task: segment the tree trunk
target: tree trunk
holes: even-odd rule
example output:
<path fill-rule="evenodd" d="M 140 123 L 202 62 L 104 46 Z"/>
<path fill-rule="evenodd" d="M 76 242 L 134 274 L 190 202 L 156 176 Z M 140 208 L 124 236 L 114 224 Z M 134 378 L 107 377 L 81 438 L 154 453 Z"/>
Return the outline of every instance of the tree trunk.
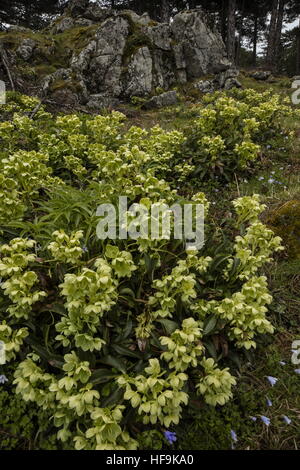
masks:
<path fill-rule="evenodd" d="M 227 21 L 228 11 L 227 4 L 227 0 L 222 0 L 221 20 L 221 34 L 225 45 L 227 38 Z"/>
<path fill-rule="evenodd" d="M 279 0 L 279 6 L 277 20 L 276 28 L 275 41 L 275 49 L 274 64 L 274 68 L 275 70 L 278 66 L 279 61 L 281 52 L 281 41 L 283 24 L 284 14 L 284 9 L 286 4 L 286 0 Z"/>
<path fill-rule="evenodd" d="M 252 61 L 254 66 L 256 66 L 257 62 L 257 51 L 258 33 L 258 18 L 259 17 L 255 16 L 254 21 L 254 26 L 253 43 L 253 59 Z"/>
<path fill-rule="evenodd" d="M 229 60 L 234 61 L 235 59 L 235 39 L 236 23 L 236 19 L 235 15 L 236 11 L 236 0 L 228 0 L 228 20 L 227 41 L 227 51 Z"/>
<path fill-rule="evenodd" d="M 237 29 L 238 31 L 238 37 L 236 41 L 236 51 L 235 55 L 236 65 L 238 66 L 240 63 L 241 52 L 243 36 L 244 31 L 243 28 L 245 16 L 245 6 L 246 0 L 243 0 L 241 6 L 240 11 L 240 15 L 241 15 Z"/>
<path fill-rule="evenodd" d="M 300 72 L 300 19 L 299 22 L 299 29 L 297 35 L 297 58 L 296 69 L 296 73 L 299 74 Z"/>
<path fill-rule="evenodd" d="M 235 62 L 238 67 L 240 63 L 241 51 L 242 40 L 242 36 L 241 32 L 240 32 L 236 41 L 236 45 Z"/>
<path fill-rule="evenodd" d="M 268 66 L 272 67 L 273 64 L 275 59 L 276 49 L 275 42 L 276 44 L 276 29 L 278 14 L 278 1 L 280 0 L 273 0 L 273 4 L 272 9 L 270 26 L 269 31 L 268 44 L 266 62 Z"/>

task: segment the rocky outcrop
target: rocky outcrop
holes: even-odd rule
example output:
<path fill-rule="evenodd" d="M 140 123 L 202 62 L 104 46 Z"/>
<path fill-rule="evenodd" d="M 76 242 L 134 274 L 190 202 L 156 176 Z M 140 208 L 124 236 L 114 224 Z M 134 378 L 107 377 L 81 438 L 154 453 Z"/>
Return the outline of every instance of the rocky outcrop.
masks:
<path fill-rule="evenodd" d="M 216 74 L 216 79 L 211 83 L 198 84 L 198 89 L 212 90 L 217 87 L 226 88 L 238 84 L 236 76 L 228 75 L 231 65 L 226 55 L 225 47 L 219 33 L 210 29 L 204 12 L 200 9 L 184 11 L 176 15 L 170 24 L 152 22 L 147 13 L 140 16 L 131 11 L 118 11 L 100 8 L 86 0 L 72 0 L 64 15 L 53 23 L 47 32 L 51 36 L 54 46 L 51 50 L 47 49 L 47 61 L 55 65 L 55 72 L 43 77 L 42 84 L 44 92 L 50 92 L 64 85 L 77 94 L 79 102 L 90 103 L 91 108 L 100 103 L 114 103 L 119 100 L 127 100 L 133 96 L 142 97 L 149 97 L 158 87 L 166 91 L 170 90 L 174 85 L 194 81 L 207 74 Z M 34 67 L 38 62 L 35 51 L 41 51 L 41 47 L 36 47 L 32 32 L 29 39 L 23 37 L 16 51 L 17 56 Z"/>

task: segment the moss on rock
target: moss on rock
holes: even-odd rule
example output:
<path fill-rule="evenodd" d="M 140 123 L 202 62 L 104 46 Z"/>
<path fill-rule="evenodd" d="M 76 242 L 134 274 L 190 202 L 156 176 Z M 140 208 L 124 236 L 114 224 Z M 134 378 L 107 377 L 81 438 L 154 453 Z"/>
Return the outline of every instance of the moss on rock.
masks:
<path fill-rule="evenodd" d="M 287 248 L 289 256 L 292 258 L 300 259 L 300 200 L 291 200 L 282 205 L 268 214 L 266 218 L 266 222 L 277 235 L 281 236 Z"/>

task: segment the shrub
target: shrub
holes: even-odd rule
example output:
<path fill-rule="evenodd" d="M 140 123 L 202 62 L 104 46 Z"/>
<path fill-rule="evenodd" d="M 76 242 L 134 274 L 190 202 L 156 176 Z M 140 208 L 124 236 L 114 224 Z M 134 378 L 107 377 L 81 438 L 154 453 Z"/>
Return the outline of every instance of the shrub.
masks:
<path fill-rule="evenodd" d="M 288 99 L 282 99 L 279 95 L 275 95 L 271 92 L 258 93 L 251 89 L 243 90 L 236 89 L 225 94 L 220 92 L 207 95 L 203 98 L 203 103 L 194 107 L 199 109 L 199 115 L 185 133 L 187 138 L 183 151 L 184 161 L 190 165 L 190 176 L 202 181 L 211 178 L 230 181 L 234 173 L 249 170 L 253 165 L 272 137 L 280 135 L 282 131 L 282 116 L 298 116 L 298 112 L 291 109 Z"/>

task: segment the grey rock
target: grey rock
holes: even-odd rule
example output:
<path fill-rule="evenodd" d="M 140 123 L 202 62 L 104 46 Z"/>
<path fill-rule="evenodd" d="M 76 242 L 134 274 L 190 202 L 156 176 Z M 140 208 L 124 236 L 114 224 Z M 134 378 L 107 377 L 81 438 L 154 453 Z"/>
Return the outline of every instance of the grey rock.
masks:
<path fill-rule="evenodd" d="M 66 17 L 62 17 L 64 18 L 54 21 L 50 26 L 50 31 L 54 34 L 58 34 L 63 32 L 74 27 L 75 25 L 75 19 L 68 16 Z"/>
<path fill-rule="evenodd" d="M 213 73 L 228 69 L 231 65 L 227 58 L 225 47 L 220 34 L 211 30 L 208 26 L 205 20 L 205 16 L 202 10 L 190 10 L 181 12 L 175 16 L 171 25 L 171 29 L 174 42 L 176 46 L 177 63 L 185 61 L 186 67 L 187 79 L 189 80 L 198 78 L 209 73 Z M 179 66 L 180 70 L 183 67 Z"/>
<path fill-rule="evenodd" d="M 235 78 L 229 78 L 225 81 L 224 88 L 226 90 L 230 90 L 234 88 L 242 88 L 242 84 Z"/>
<path fill-rule="evenodd" d="M 169 91 L 153 97 L 145 103 L 142 105 L 143 109 L 149 110 L 154 109 L 161 108 L 174 105 L 178 103 L 178 97 L 176 91 Z"/>
<path fill-rule="evenodd" d="M 71 62 L 71 67 L 83 75 L 88 88 L 93 93 L 104 93 L 118 98 L 123 89 L 122 80 L 123 55 L 129 31 L 129 27 L 128 20 L 120 16 L 109 18 L 102 23 L 96 31 L 95 36 L 87 46 L 77 55 L 73 55 Z"/>
<path fill-rule="evenodd" d="M 229 79 L 236 79 L 239 75 L 239 70 L 238 70 L 235 68 L 229 68 L 228 70 L 221 72 L 217 75 L 215 80 L 216 82 L 217 87 L 222 88 L 224 88 L 226 83 Z"/>
<path fill-rule="evenodd" d="M 271 77 L 272 73 L 271 71 L 256 71 L 252 73 L 250 73 L 250 77 L 251 77 L 257 80 L 261 81 L 265 81 L 269 79 Z"/>
<path fill-rule="evenodd" d="M 150 22 L 151 24 L 151 19 L 148 13 L 145 13 L 140 16 L 135 12 L 131 10 L 122 10 L 120 14 L 123 16 L 129 16 L 133 22 L 141 26 L 148 26 Z"/>
<path fill-rule="evenodd" d="M 171 37 L 171 33 L 169 25 L 163 23 L 156 26 L 154 26 L 147 28 L 146 33 L 147 35 L 150 39 L 152 43 L 156 48 L 166 51 L 171 51 L 171 44 L 172 40 Z"/>
<path fill-rule="evenodd" d="M 201 92 L 204 93 L 211 93 L 215 91 L 214 84 L 212 80 L 201 80 L 195 83 L 194 84 L 194 88 L 195 88 Z"/>
<path fill-rule="evenodd" d="M 119 100 L 115 98 L 113 98 L 109 95 L 101 94 L 93 94 L 95 95 L 90 95 L 89 100 L 86 105 L 91 111 L 96 111 L 101 109 L 108 108 L 119 105 Z"/>
<path fill-rule="evenodd" d="M 146 12 L 140 16 L 137 20 L 137 23 L 141 25 L 145 25 L 143 26 L 149 25 L 149 24 L 151 21 L 151 19 L 148 13 Z"/>
<path fill-rule="evenodd" d="M 174 67 L 174 61 L 172 57 L 167 52 L 160 49 L 156 49 L 152 51 L 153 65 L 153 80 L 152 82 L 153 88 L 159 87 L 168 90 L 171 86 L 175 84 L 177 80 L 176 77 L 176 70 Z"/>
<path fill-rule="evenodd" d="M 110 98 L 112 103 L 116 100 L 128 99 L 132 96 L 147 97 L 158 87 L 169 90 L 177 83 L 184 84 L 188 81 L 198 81 L 198 89 L 208 92 L 239 85 L 237 79 L 238 73 L 232 66 L 226 55 L 226 50 L 220 34 L 209 28 L 207 18 L 201 9 L 190 10 L 177 13 L 170 24 L 153 22 L 147 13 L 140 16 L 129 10 L 122 11 L 102 8 L 85 0 L 71 0 L 63 16 L 51 24 L 50 31 L 56 35 L 74 27 L 95 25 L 95 29 L 91 29 L 84 47 L 80 49 L 78 44 L 68 52 L 70 58 L 66 59 L 65 68 L 57 71 L 44 79 L 42 86 L 50 92 L 54 80 L 65 80 L 71 92 L 74 79 L 79 89 L 78 96 L 81 101 L 85 100 L 95 107 L 106 104 Z M 39 47 L 29 40 L 24 40 L 16 52 L 27 61 Z M 173 91 L 170 95 L 155 97 L 149 106 L 164 106 L 172 104 L 175 96 Z M 206 74 L 217 74 L 215 80 L 208 83 L 198 80 Z M 49 46 L 48 53 L 55 55 L 55 46 Z M 166 98 L 166 104 L 160 102 Z"/>
<path fill-rule="evenodd" d="M 187 74 L 185 69 L 180 69 L 182 70 L 177 70 L 177 80 L 179 84 L 185 84 L 187 81 Z"/>
<path fill-rule="evenodd" d="M 151 55 L 148 47 L 141 47 L 134 55 L 131 60 L 128 66 L 127 76 L 127 80 L 123 94 L 128 97 L 133 96 L 144 96 L 151 93 L 152 87 L 152 71 L 153 63 Z"/>
<path fill-rule="evenodd" d="M 32 57 L 34 49 L 36 46 L 36 42 L 33 40 L 29 38 L 27 38 L 23 40 L 20 45 L 17 49 L 16 51 L 19 56 L 24 60 L 27 61 Z"/>
<path fill-rule="evenodd" d="M 187 64 L 186 63 L 184 51 L 184 49 L 180 43 L 177 44 L 173 44 L 172 47 L 175 61 L 176 67 L 176 68 L 180 70 L 182 69 L 186 69 Z"/>
<path fill-rule="evenodd" d="M 74 95 L 77 95 L 78 102 L 85 104 L 89 98 L 89 94 L 84 80 L 82 76 L 79 72 L 74 72 L 71 68 L 65 69 L 62 68 L 51 74 L 45 77 L 42 82 L 42 89 L 45 94 L 51 94 L 51 87 L 57 80 L 65 82 L 65 88 L 69 88 L 73 89 L 76 83 L 76 92 L 74 92 Z"/>

